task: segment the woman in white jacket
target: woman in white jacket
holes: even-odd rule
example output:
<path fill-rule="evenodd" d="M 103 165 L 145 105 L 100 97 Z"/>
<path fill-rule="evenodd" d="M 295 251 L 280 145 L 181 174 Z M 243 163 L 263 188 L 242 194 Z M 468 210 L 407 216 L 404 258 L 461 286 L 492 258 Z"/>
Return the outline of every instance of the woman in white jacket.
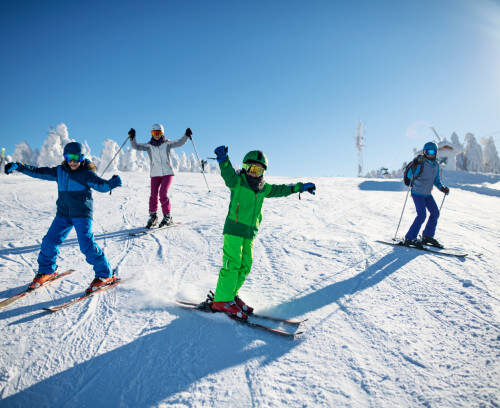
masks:
<path fill-rule="evenodd" d="M 171 184 L 174 173 L 172 167 L 170 156 L 170 151 L 172 148 L 179 147 L 185 144 L 188 139 L 191 139 L 192 132 L 190 128 L 187 128 L 183 137 L 177 140 L 169 141 L 164 137 L 164 129 L 162 124 L 154 124 L 151 129 L 152 139 L 147 143 L 137 143 L 135 139 L 136 133 L 132 127 L 128 133 L 130 137 L 132 148 L 142 151 L 146 151 L 149 157 L 150 161 L 151 192 L 149 202 L 149 209 L 150 217 L 146 227 L 150 228 L 156 224 L 158 220 L 156 212 L 158 205 L 158 192 L 163 214 L 163 218 L 159 225 L 161 227 L 172 224 L 172 218 L 170 214 L 171 206 L 168 196 L 168 190 Z"/>

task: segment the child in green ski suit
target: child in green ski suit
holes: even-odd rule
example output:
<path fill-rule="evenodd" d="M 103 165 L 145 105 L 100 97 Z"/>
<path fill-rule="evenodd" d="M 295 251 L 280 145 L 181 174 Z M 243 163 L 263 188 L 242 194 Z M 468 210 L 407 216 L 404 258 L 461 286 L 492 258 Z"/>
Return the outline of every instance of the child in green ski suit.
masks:
<path fill-rule="evenodd" d="M 231 191 L 231 199 L 224 227 L 223 265 L 220 271 L 214 298 L 212 309 L 234 315 L 240 318 L 246 318 L 253 312 L 253 308 L 249 307 L 239 298 L 238 293 L 251 269 L 252 259 L 253 241 L 257 233 L 262 217 L 261 211 L 264 199 L 270 197 L 284 197 L 294 193 L 307 191 L 314 195 L 316 187 L 313 183 L 299 183 L 292 185 L 267 184 L 262 177 L 268 165 L 267 159 L 263 152 L 256 150 L 248 152 L 243 159 L 243 169 L 239 172 L 235 171 L 227 155 L 227 146 L 220 146 L 214 150 L 219 164 L 222 177 L 226 185 Z"/>

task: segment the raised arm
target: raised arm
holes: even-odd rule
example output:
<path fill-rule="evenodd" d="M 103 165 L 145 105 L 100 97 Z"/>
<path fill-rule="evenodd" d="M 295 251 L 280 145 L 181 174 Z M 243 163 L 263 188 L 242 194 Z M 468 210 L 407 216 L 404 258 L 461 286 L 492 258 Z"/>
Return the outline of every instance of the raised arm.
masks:
<path fill-rule="evenodd" d="M 221 175 L 227 187 L 231 188 L 235 187 L 238 181 L 238 176 L 235 171 L 229 159 L 227 154 L 228 150 L 227 146 L 218 146 L 214 151 L 215 154 L 220 167 Z"/>
<path fill-rule="evenodd" d="M 185 134 L 179 139 L 167 142 L 170 147 L 173 148 L 179 147 L 183 145 L 187 142 L 187 140 L 191 138 L 191 135 L 192 133 L 190 128 L 187 128 Z"/>
<path fill-rule="evenodd" d="M 135 129 L 131 128 L 128 133 L 132 147 L 137 150 L 141 151 L 145 151 L 149 150 L 149 146 L 151 146 L 147 143 L 141 144 L 143 143 L 137 143 L 135 139 L 136 135 L 136 133 Z"/>

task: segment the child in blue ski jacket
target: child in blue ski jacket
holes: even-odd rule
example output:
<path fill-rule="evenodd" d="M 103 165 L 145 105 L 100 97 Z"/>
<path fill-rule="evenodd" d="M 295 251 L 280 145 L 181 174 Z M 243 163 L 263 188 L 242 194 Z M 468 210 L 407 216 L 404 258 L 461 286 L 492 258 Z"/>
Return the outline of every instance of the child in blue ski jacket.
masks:
<path fill-rule="evenodd" d="M 425 244 L 439 247 L 443 247 L 434 237 L 435 232 L 439 215 L 439 210 L 431 193 L 433 186 L 435 186 L 446 195 L 449 194 L 449 188 L 441 184 L 439 164 L 436 160 L 437 151 L 438 149 L 436 143 L 429 142 L 424 145 L 423 151 L 423 155 L 418 156 L 408 171 L 407 176 L 411 181 L 411 195 L 417 211 L 417 215 L 405 237 L 404 245 L 420 247 Z M 422 235 L 422 240 L 418 242 L 417 237 L 420 229 L 426 218 L 426 207 L 430 214 L 428 221 Z"/>
<path fill-rule="evenodd" d="M 92 222 L 93 202 L 91 189 L 101 192 L 107 192 L 122 185 L 120 177 L 115 175 L 109 180 L 104 180 L 95 174 L 96 166 L 83 156 L 81 143 L 71 142 L 64 147 L 64 160 L 62 164 L 55 167 L 36 167 L 16 162 L 8 163 L 5 167 L 5 173 L 9 174 L 16 170 L 31 177 L 58 182 L 57 214 L 42 241 L 41 248 L 38 258 L 39 270 L 29 288 L 33 289 L 56 277 L 56 260 L 59 248 L 73 227 L 75 228 L 80 248 L 88 263 L 94 266 L 95 278 L 87 289 L 89 293 L 102 286 L 112 283 L 116 278 L 113 273 L 106 257 L 95 241 L 92 231 Z"/>

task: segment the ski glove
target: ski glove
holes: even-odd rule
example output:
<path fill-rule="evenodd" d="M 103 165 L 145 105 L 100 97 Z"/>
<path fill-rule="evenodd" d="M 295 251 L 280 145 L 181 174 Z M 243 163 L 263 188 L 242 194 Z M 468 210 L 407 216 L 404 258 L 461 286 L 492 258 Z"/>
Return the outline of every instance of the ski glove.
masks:
<path fill-rule="evenodd" d="M 108 182 L 111 188 L 112 189 L 122 186 L 122 181 L 119 175 L 113 175 L 111 179 Z"/>
<path fill-rule="evenodd" d="M 214 151 L 215 155 L 216 153 L 216 158 L 219 163 L 224 162 L 228 159 L 227 153 L 228 151 L 228 147 L 226 146 L 218 146 Z"/>
<path fill-rule="evenodd" d="M 306 182 L 308 183 L 304 183 L 301 187 L 300 192 L 305 192 L 305 191 L 309 192 L 309 193 L 314 195 L 315 193 L 316 187 L 314 183 Z"/>
<path fill-rule="evenodd" d="M 10 174 L 14 171 L 19 169 L 20 167 L 20 163 L 15 162 L 11 162 L 6 164 L 4 170 L 6 174 Z"/>
<path fill-rule="evenodd" d="M 448 195 L 450 191 L 450 189 L 448 187 L 444 186 L 443 185 L 440 189 L 440 191 L 444 193 L 446 195 Z"/>
<path fill-rule="evenodd" d="M 131 128 L 128 133 L 130 139 L 135 139 L 136 135 L 136 132 L 134 128 Z"/>
<path fill-rule="evenodd" d="M 190 139 L 192 139 L 192 132 L 190 128 L 187 128 L 185 132 L 185 135 Z"/>

